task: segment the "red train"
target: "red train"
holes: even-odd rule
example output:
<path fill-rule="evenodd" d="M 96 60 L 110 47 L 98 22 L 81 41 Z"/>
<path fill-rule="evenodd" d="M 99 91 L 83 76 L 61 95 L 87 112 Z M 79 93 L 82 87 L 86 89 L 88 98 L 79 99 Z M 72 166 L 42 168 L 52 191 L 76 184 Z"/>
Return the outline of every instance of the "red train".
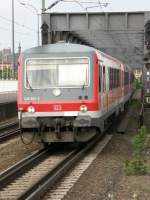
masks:
<path fill-rule="evenodd" d="M 117 115 L 124 110 L 125 103 L 129 100 L 132 93 L 132 87 L 133 77 L 131 68 L 114 58 L 89 46 L 67 43 L 56 43 L 30 49 L 22 53 L 19 60 L 18 73 L 18 113 L 20 125 L 22 131 L 36 134 L 39 139 L 44 143 L 57 142 L 62 142 L 87 141 L 94 135 L 99 132 L 103 132 L 112 116 Z"/>

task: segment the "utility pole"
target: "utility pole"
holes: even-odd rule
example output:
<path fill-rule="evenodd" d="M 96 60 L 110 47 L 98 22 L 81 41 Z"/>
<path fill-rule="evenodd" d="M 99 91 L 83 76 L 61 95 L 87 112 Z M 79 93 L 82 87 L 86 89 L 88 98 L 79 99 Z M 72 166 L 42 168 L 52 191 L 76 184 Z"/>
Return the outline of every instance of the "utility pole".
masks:
<path fill-rule="evenodd" d="M 14 74 L 15 71 L 15 51 L 14 36 L 14 0 L 12 0 L 12 78 L 16 78 L 14 77 L 15 73 Z"/>
<path fill-rule="evenodd" d="M 4 69 L 3 56 L 3 49 L 2 51 L 2 81 L 4 78 Z"/>
<path fill-rule="evenodd" d="M 46 11 L 45 10 L 45 0 L 42 0 L 42 12 Z"/>

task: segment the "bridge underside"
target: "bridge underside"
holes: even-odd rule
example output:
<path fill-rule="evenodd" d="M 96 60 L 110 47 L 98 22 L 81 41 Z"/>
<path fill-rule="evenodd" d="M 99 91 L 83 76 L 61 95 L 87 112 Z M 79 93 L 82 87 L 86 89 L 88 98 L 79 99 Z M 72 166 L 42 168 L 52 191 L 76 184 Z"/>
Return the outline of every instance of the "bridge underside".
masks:
<path fill-rule="evenodd" d="M 42 13 L 42 24 L 48 24 L 47 34 L 47 43 L 54 43 L 60 40 L 64 40 L 68 42 L 78 43 L 83 44 L 87 44 L 91 46 L 95 47 L 117 58 L 133 67 L 140 67 L 144 65 L 143 59 L 144 53 L 144 26 L 146 22 L 150 19 L 150 12 L 135 12 L 131 13 L 50 13 Z M 46 35 L 43 34 L 43 41 Z"/>

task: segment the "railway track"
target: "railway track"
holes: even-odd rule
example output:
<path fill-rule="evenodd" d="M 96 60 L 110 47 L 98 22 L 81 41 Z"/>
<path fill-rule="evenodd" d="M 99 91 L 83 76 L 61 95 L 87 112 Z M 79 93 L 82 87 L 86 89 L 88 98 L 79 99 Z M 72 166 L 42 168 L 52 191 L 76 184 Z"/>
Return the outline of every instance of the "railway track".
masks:
<path fill-rule="evenodd" d="M 69 169 L 77 165 L 78 161 L 87 155 L 88 152 L 100 141 L 101 137 L 97 137 L 88 143 L 83 145 L 78 146 L 78 148 L 72 150 L 66 151 L 58 149 L 57 152 L 55 146 L 51 146 L 47 149 L 42 150 L 25 159 L 21 161 L 17 164 L 0 174 L 0 183 L 1 187 L 0 194 L 0 199 L 17 199 L 21 200 L 28 199 L 28 200 L 39 199 L 56 183 L 67 173 Z M 111 138 L 109 134 L 105 142 L 105 146 Z"/>
<path fill-rule="evenodd" d="M 7 140 L 16 135 L 20 132 L 18 125 L 18 120 L 13 121 L 8 123 L 2 124 L 0 126 L 0 143 L 1 143 Z"/>

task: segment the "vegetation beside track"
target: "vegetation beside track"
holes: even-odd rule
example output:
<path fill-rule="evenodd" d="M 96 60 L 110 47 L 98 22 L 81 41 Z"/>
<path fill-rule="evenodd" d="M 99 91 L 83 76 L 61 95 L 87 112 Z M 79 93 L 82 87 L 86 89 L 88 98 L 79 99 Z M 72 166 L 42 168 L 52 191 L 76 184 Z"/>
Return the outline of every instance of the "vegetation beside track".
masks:
<path fill-rule="evenodd" d="M 148 169 L 146 163 L 146 148 L 147 132 L 146 128 L 144 126 L 139 129 L 137 134 L 133 137 L 132 141 L 133 149 L 133 158 L 130 160 L 126 160 L 124 166 L 124 170 L 126 175 L 142 175 L 147 174 Z"/>

